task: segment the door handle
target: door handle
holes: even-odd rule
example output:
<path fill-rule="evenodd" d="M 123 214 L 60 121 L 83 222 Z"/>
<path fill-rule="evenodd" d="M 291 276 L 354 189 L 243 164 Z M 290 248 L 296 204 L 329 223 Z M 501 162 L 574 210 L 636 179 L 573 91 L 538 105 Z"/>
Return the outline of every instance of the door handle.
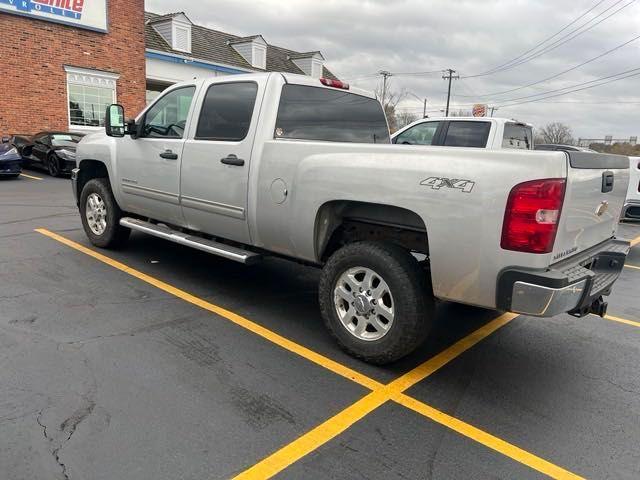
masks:
<path fill-rule="evenodd" d="M 177 160 L 178 158 L 178 154 L 175 153 L 170 150 L 166 150 L 165 152 L 159 154 L 160 157 L 166 159 L 173 160 Z"/>
<path fill-rule="evenodd" d="M 221 163 L 229 165 L 242 166 L 245 164 L 245 160 L 238 158 L 235 154 L 231 154 L 221 159 Z"/>

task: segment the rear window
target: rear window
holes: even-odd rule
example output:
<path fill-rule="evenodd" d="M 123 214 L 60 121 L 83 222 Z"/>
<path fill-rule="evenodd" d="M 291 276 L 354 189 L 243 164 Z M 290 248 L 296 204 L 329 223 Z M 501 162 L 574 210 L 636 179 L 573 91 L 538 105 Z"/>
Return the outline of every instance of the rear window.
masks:
<path fill-rule="evenodd" d="M 461 121 L 451 121 L 448 127 L 443 145 L 448 146 L 485 148 L 487 143 L 488 137 L 490 131 L 491 123 L 487 122 Z"/>
<path fill-rule="evenodd" d="M 531 127 L 525 125 L 513 123 L 505 123 L 504 132 L 502 144 L 502 148 L 509 149 L 531 149 L 533 137 Z"/>
<path fill-rule="evenodd" d="M 287 84 L 283 86 L 274 134 L 275 138 L 283 138 L 338 142 L 363 143 L 390 143 L 387 123 L 381 105 L 377 100 L 344 91 L 308 86 Z"/>

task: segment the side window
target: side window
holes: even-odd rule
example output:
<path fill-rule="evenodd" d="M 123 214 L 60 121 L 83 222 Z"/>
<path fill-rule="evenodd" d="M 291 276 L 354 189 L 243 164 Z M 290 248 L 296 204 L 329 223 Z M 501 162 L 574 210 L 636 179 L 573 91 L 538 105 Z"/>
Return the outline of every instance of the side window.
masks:
<path fill-rule="evenodd" d="M 509 149 L 532 149 L 532 131 L 529 126 L 513 123 L 506 123 L 504 127 L 504 132 L 502 144 L 502 148 Z"/>
<path fill-rule="evenodd" d="M 195 91 L 195 87 L 186 87 L 171 91 L 158 100 L 145 114 L 143 127 L 142 136 L 153 138 L 183 138 L 187 117 Z"/>
<path fill-rule="evenodd" d="M 432 145 L 433 140 L 440 123 L 440 122 L 435 121 L 433 122 L 426 122 L 418 124 L 400 134 L 396 139 L 396 144 L 427 145 Z"/>
<path fill-rule="evenodd" d="M 444 142 L 444 146 L 467 147 L 485 148 L 486 146 L 491 125 L 491 122 L 459 121 L 450 121 Z"/>
<path fill-rule="evenodd" d="M 246 137 L 250 126 L 258 88 L 256 82 L 238 82 L 234 83 L 214 84 L 209 87 L 204 100 L 199 120 L 195 138 L 202 140 L 235 141 L 241 141 Z"/>

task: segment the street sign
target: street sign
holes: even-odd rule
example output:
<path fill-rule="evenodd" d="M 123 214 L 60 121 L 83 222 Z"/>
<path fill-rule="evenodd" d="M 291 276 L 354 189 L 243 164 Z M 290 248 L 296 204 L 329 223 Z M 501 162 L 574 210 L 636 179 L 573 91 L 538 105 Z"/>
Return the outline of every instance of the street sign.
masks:
<path fill-rule="evenodd" d="M 472 113 L 474 117 L 485 117 L 487 114 L 487 105 L 485 104 L 475 104 L 472 109 Z"/>

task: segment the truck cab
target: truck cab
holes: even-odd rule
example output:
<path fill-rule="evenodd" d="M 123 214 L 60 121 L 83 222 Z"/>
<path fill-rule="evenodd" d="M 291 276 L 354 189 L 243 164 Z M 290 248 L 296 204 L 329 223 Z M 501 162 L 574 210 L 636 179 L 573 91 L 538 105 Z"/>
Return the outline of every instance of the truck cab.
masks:
<path fill-rule="evenodd" d="M 392 143 L 406 145 L 422 145 L 493 149 L 518 149 L 533 150 L 533 130 L 531 125 L 506 118 L 482 117 L 442 117 L 440 118 L 424 118 L 407 125 L 392 135 Z"/>

